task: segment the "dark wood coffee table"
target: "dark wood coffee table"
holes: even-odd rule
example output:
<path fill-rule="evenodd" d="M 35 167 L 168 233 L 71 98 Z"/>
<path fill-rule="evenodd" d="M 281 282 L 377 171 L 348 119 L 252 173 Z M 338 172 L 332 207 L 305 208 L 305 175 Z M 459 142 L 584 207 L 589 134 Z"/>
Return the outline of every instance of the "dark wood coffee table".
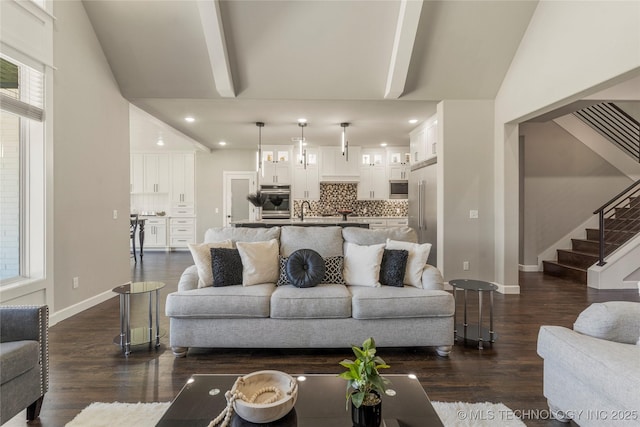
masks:
<path fill-rule="evenodd" d="M 350 410 L 346 410 L 346 381 L 334 375 L 316 375 L 304 374 L 306 380 L 298 382 L 299 392 L 297 401 L 293 410 L 282 419 L 262 426 L 279 427 L 351 427 Z M 193 375 L 174 400 L 167 411 L 158 423 L 156 427 L 205 427 L 226 407 L 225 392 L 230 389 L 239 375 L 199 375 Z M 394 396 L 383 395 L 382 412 L 385 427 L 408 427 L 443 426 L 419 380 L 405 375 L 384 375 L 392 381 L 391 389 L 396 392 Z M 230 426 L 234 427 L 259 425 L 245 421 L 235 414 Z"/>

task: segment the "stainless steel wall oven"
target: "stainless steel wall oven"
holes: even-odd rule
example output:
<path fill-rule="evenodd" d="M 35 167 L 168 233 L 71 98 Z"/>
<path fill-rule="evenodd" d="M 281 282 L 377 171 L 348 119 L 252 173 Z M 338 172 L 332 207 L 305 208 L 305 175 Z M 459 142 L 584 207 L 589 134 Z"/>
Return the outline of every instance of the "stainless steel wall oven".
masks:
<path fill-rule="evenodd" d="M 292 203 L 290 185 L 262 185 L 259 190 L 268 196 L 267 200 L 262 209 L 262 219 L 273 219 L 290 218 L 291 216 Z"/>

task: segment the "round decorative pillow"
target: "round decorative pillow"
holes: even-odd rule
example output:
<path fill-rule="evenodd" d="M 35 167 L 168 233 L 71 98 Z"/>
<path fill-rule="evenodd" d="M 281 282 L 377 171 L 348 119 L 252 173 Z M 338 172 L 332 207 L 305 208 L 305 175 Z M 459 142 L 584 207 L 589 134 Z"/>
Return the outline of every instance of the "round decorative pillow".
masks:
<path fill-rule="evenodd" d="M 323 258 L 316 251 L 309 249 L 301 249 L 292 253 L 288 258 L 286 266 L 286 273 L 290 283 L 299 288 L 313 287 L 320 283 L 323 279 L 325 275 L 325 264 Z"/>

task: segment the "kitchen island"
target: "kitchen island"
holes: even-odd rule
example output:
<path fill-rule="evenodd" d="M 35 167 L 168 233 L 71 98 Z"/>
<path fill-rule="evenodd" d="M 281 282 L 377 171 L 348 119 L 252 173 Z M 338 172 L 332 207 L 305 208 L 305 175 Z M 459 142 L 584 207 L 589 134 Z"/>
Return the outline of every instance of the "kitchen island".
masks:
<path fill-rule="evenodd" d="M 298 218 L 286 219 L 274 219 L 248 220 L 232 221 L 231 225 L 235 227 L 262 228 L 266 228 L 280 226 L 331 226 L 352 227 L 369 228 L 369 222 L 364 218 L 350 219 L 344 220 L 340 217 L 310 217 L 303 220 Z"/>

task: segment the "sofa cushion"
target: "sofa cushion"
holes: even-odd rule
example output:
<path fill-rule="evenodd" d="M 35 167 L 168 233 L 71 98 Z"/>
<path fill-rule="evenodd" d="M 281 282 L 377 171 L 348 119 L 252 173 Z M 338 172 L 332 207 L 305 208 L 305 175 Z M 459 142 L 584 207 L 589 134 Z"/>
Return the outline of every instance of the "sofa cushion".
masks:
<path fill-rule="evenodd" d="M 431 248 L 431 243 L 420 244 L 402 241 L 388 239 L 386 243 L 386 249 L 403 250 L 408 250 L 408 256 L 405 273 L 404 284 L 420 288 L 422 288 L 422 274 L 428 259 Z"/>
<path fill-rule="evenodd" d="M 596 303 L 592 304 L 579 315 L 574 324 L 573 329 L 577 332 L 597 338 L 621 343 L 634 344 L 638 342 L 640 334 L 640 303 L 625 301 L 610 301 L 602 303 Z"/>
<path fill-rule="evenodd" d="M 5 383 L 37 366 L 39 362 L 39 345 L 37 341 L 25 340 L 20 341 L 13 341 L 0 343 L 0 385 Z"/>
<path fill-rule="evenodd" d="M 365 246 L 347 242 L 344 245 L 345 258 L 344 263 L 344 276 L 345 280 L 348 285 L 375 287 L 380 287 L 379 279 L 380 267 L 385 245 L 383 244 Z"/>
<path fill-rule="evenodd" d="M 367 229 L 356 227 L 344 227 L 342 234 L 345 241 L 346 242 L 354 243 L 360 245 L 369 245 L 386 243 L 387 239 L 405 241 L 415 243 L 417 242 L 417 233 L 413 228 L 407 227 L 395 227 L 380 229 Z"/>
<path fill-rule="evenodd" d="M 273 239 L 279 239 L 280 235 L 280 227 L 262 228 L 226 227 L 216 227 L 208 229 L 205 233 L 204 242 L 208 243 L 221 241 L 231 239 L 233 243 L 238 242 L 250 242 L 267 241 Z"/>
<path fill-rule="evenodd" d="M 304 319 L 327 318 L 347 318 L 351 317 L 351 294 L 345 285 L 321 284 L 311 288 L 297 288 L 291 285 L 279 286 L 273 293 L 271 297 L 271 317 L 279 319 Z"/>
<path fill-rule="evenodd" d="M 311 249 L 319 253 L 322 257 L 339 256 L 343 256 L 343 248 L 342 227 L 308 227 L 286 226 L 282 228 L 280 236 L 280 255 L 287 257 L 297 250 L 302 249 Z"/>
<path fill-rule="evenodd" d="M 243 269 L 242 262 L 238 249 L 220 248 L 211 248 L 212 269 L 213 283 L 215 287 L 222 287 L 242 284 L 243 279 L 242 274 Z"/>
<path fill-rule="evenodd" d="M 400 250 L 384 249 L 380 270 L 380 283 L 384 286 L 388 286 L 403 287 L 405 272 L 408 256 L 408 250 Z"/>
<path fill-rule="evenodd" d="M 242 286 L 211 287 L 181 292 L 175 292 L 168 295 L 166 302 L 166 315 L 170 317 L 183 318 L 267 318 L 270 314 L 270 305 L 271 295 L 276 287 L 274 283 L 246 287 Z"/>
<path fill-rule="evenodd" d="M 301 249 L 291 254 L 288 258 L 286 269 L 287 276 L 290 283 L 297 287 L 302 288 L 312 287 L 318 285 L 324 279 L 325 273 L 325 264 L 323 258 L 315 251 L 308 249 Z"/>
<path fill-rule="evenodd" d="M 352 316 L 356 319 L 384 319 L 419 318 L 453 316 L 454 310 L 454 301 L 450 293 L 444 291 L 419 289 L 412 287 L 404 287 L 400 288 L 392 287 L 371 288 L 354 286 L 348 287 L 352 295 Z"/>
<path fill-rule="evenodd" d="M 272 240 L 261 242 L 238 242 L 236 244 L 242 260 L 242 282 L 243 286 L 248 286 L 265 283 L 275 283 L 278 281 L 279 271 L 278 254 L 279 250 L 277 239 L 270 239 Z"/>
<path fill-rule="evenodd" d="M 224 241 L 218 242 L 194 244 L 190 243 L 188 245 L 190 251 L 197 269 L 199 278 L 198 283 L 199 288 L 210 286 L 212 286 L 214 280 L 212 270 L 211 248 L 232 248 L 232 243 L 230 239 Z"/>

